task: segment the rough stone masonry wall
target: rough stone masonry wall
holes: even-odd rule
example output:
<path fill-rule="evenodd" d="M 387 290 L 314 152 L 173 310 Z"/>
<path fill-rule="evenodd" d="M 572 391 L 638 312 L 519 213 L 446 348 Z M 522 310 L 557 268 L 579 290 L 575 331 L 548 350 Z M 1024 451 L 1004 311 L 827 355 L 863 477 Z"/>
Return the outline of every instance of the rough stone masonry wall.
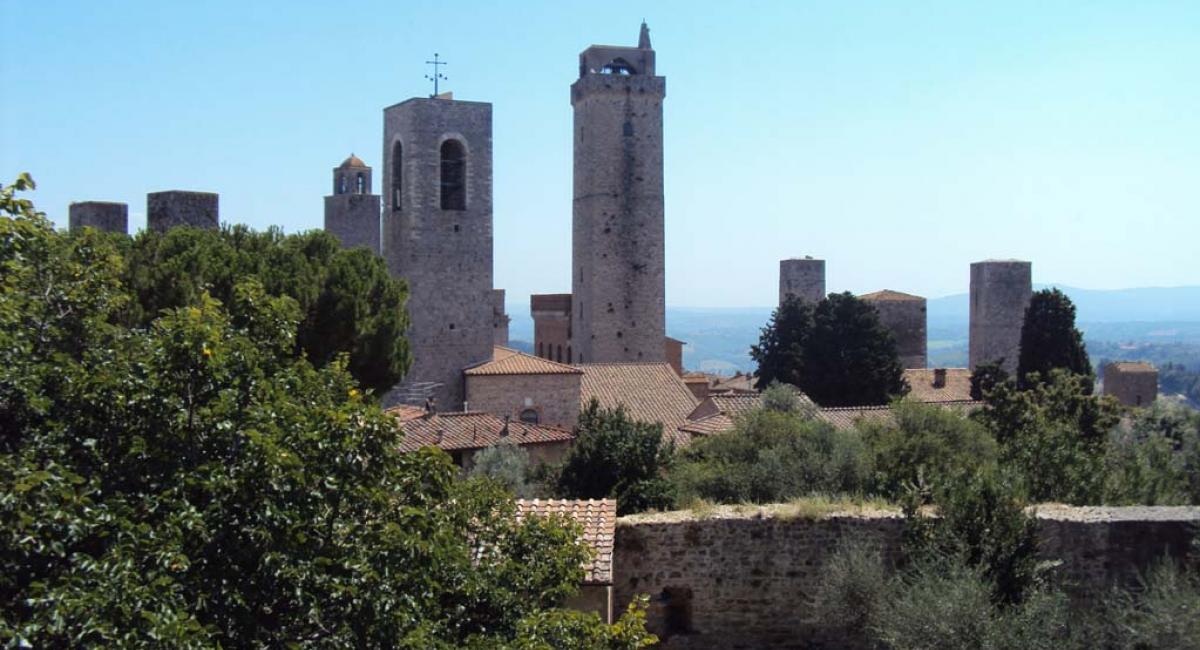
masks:
<path fill-rule="evenodd" d="M 902 366 L 907 369 L 917 368 L 922 369 L 927 368 L 927 344 L 926 299 L 920 298 L 901 300 L 873 300 L 869 302 L 879 311 L 881 324 L 891 332 L 896 342 L 897 350 Z"/>
<path fill-rule="evenodd" d="M 128 234 L 128 207 L 126 203 L 112 202 L 88 201 L 71 203 L 69 207 L 69 227 L 72 231 L 86 227 L 92 227 L 102 231 Z"/>
<path fill-rule="evenodd" d="M 783 303 L 789 295 L 793 295 L 811 304 L 816 304 L 825 298 L 825 261 L 809 258 L 784 259 L 780 261 L 779 282 L 779 304 Z"/>
<path fill-rule="evenodd" d="M 681 512 L 625 517 L 618 520 L 614 557 L 615 608 L 621 612 L 636 594 L 647 593 L 654 599 L 647 618 L 650 629 L 669 636 L 664 648 L 778 648 L 843 647 L 815 618 L 815 598 L 822 567 L 844 542 L 857 541 L 877 546 L 891 562 L 897 557 L 903 521 L 896 512 L 873 512 L 806 518 L 766 507 L 740 511 L 724 507 L 705 519 Z M 1200 508 L 1056 508 L 1038 511 L 1042 555 L 1062 560 L 1061 573 L 1075 583 L 1077 594 L 1099 593 L 1108 584 L 1127 581 L 1163 554 L 1182 558 L 1200 520 Z M 669 634 L 671 627 L 679 627 L 682 618 L 688 620 L 692 632 L 684 635 Z"/>
<path fill-rule="evenodd" d="M 348 249 L 364 247 L 376 254 L 380 253 L 380 195 L 346 193 L 325 196 L 324 230 L 336 237 L 343 247 Z"/>
<path fill-rule="evenodd" d="M 500 417 L 509 416 L 516 420 L 524 408 L 533 408 L 539 412 L 539 423 L 571 428 L 577 424 L 580 405 L 581 374 L 564 374 L 497 375 L 467 375 L 466 380 L 466 398 L 470 410 L 491 413 Z"/>
<path fill-rule="evenodd" d="M 1003 366 L 1011 376 L 1015 374 L 1018 362 L 1021 332 L 1027 307 L 1031 299 L 1031 262 L 1005 260 L 972 263 L 970 267 L 969 366 L 972 370 L 982 363 L 1003 359 Z"/>
<path fill-rule="evenodd" d="M 1158 391 L 1158 371 L 1123 371 L 1115 364 L 1110 364 L 1105 370 L 1103 383 L 1104 393 L 1115 397 L 1125 406 L 1148 406 L 1156 400 Z"/>
<path fill-rule="evenodd" d="M 182 226 L 204 229 L 219 229 L 219 195 L 215 193 L 173 190 L 147 194 L 147 229 L 159 232 L 164 232 L 172 228 Z"/>

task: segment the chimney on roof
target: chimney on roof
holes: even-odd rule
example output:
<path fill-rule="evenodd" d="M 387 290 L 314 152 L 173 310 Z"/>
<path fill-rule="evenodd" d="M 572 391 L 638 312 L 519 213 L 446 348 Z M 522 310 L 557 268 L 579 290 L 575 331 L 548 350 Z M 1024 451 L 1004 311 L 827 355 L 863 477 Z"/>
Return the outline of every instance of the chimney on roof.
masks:
<path fill-rule="evenodd" d="M 435 398 L 431 397 L 427 397 L 425 401 L 425 412 L 427 416 L 436 412 L 436 402 Z"/>
<path fill-rule="evenodd" d="M 934 368 L 933 387 L 936 388 L 944 388 L 946 384 L 946 380 L 947 372 L 945 368 Z"/>

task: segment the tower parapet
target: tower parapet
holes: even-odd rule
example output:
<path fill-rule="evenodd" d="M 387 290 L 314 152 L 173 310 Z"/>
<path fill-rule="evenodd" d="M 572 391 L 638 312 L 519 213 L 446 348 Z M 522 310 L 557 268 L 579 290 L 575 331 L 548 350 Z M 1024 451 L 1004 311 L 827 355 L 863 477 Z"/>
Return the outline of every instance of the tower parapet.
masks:
<path fill-rule="evenodd" d="M 91 227 L 108 232 L 128 233 L 128 205 L 124 203 L 95 201 L 72 202 L 69 207 L 69 230 L 75 230 L 86 227 Z"/>
<path fill-rule="evenodd" d="M 780 261 L 779 281 L 779 304 L 784 303 L 788 296 L 794 296 L 813 305 L 825 298 L 826 293 L 825 266 L 825 260 L 815 259 L 808 257 L 784 259 Z"/>

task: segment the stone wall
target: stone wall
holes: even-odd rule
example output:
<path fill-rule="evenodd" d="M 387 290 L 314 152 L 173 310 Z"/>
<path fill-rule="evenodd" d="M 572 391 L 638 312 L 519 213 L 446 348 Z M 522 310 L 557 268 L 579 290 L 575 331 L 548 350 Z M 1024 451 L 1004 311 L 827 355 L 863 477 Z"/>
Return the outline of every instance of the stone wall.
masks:
<path fill-rule="evenodd" d="M 970 264 L 969 366 L 973 371 L 979 364 L 1003 359 L 1003 366 L 1010 375 L 1015 375 L 1018 362 L 1021 331 L 1032 292 L 1030 262 L 1011 260 L 991 260 Z"/>
<path fill-rule="evenodd" d="M 815 599 L 822 566 L 843 543 L 851 540 L 877 546 L 890 562 L 897 558 L 903 522 L 898 513 L 877 510 L 809 517 L 787 506 L 743 508 L 721 507 L 705 518 L 682 512 L 625 517 L 618 520 L 613 564 L 616 611 L 621 611 L 637 593 L 650 594 L 652 602 L 647 625 L 666 639 L 665 648 L 704 648 L 839 647 L 815 618 Z M 1076 594 L 1097 593 L 1112 582 L 1126 582 L 1163 553 L 1182 558 L 1200 518 L 1200 507 L 1078 508 L 1058 507 L 1039 510 L 1042 555 L 1062 560 L 1061 573 L 1075 584 Z"/>
<path fill-rule="evenodd" d="M 159 232 L 164 232 L 172 228 L 181 226 L 205 229 L 219 229 L 219 195 L 215 193 L 173 190 L 147 194 L 147 229 Z"/>
<path fill-rule="evenodd" d="M 534 321 L 534 355 L 564 363 L 574 363 L 574 356 L 571 341 L 571 294 L 533 294 L 531 298 L 531 314 Z"/>
<path fill-rule="evenodd" d="M 785 259 L 780 261 L 779 282 L 779 303 L 782 304 L 788 296 L 795 296 L 811 304 L 815 304 L 825 298 L 826 283 L 825 278 L 825 261 L 809 257 Z"/>
<path fill-rule="evenodd" d="M 508 416 L 518 420 L 520 412 L 528 408 L 533 408 L 539 412 L 539 423 L 571 428 L 575 426 L 578 420 L 580 401 L 581 374 L 557 373 L 551 374 L 503 375 L 466 375 L 466 397 L 470 410 L 491 413 L 501 417 Z"/>
<path fill-rule="evenodd" d="M 86 227 L 91 227 L 102 231 L 128 234 L 128 207 L 126 203 L 112 202 L 89 201 L 85 202 L 74 202 L 69 205 L 69 230 L 75 230 Z"/>
<path fill-rule="evenodd" d="M 925 298 L 896 292 L 880 292 L 862 297 L 877 309 L 881 323 L 893 335 L 902 367 L 906 369 L 923 369 L 927 367 L 927 311 Z"/>
<path fill-rule="evenodd" d="M 363 247 L 378 255 L 380 251 L 380 195 L 347 193 L 325 196 L 324 230 L 336 237 L 344 248 L 356 248 Z"/>
<path fill-rule="evenodd" d="M 1103 388 L 1104 394 L 1113 396 L 1125 406 L 1148 406 L 1156 400 L 1158 389 L 1158 371 L 1148 364 L 1110 363 L 1104 368 Z"/>

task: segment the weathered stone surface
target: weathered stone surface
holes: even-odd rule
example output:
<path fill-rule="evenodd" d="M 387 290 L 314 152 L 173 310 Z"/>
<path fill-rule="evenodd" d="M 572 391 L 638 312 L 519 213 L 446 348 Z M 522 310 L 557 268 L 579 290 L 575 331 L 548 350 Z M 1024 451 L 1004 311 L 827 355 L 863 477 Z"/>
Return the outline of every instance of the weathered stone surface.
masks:
<path fill-rule="evenodd" d="M 107 232 L 128 233 L 128 204 L 115 202 L 88 201 L 71 203 L 69 207 L 69 230 L 76 230 L 86 227 L 90 227 Z"/>
<path fill-rule="evenodd" d="M 377 254 L 380 250 L 381 231 L 380 196 L 372 193 L 372 169 L 352 155 L 347 161 L 333 170 L 333 194 L 325 197 L 324 230 L 335 236 L 344 248 L 366 248 Z"/>
<path fill-rule="evenodd" d="M 969 367 L 974 370 L 979 364 L 1003 359 L 1003 366 L 1011 375 L 1015 374 L 1019 357 L 1020 338 L 1026 310 L 1032 295 L 1031 262 L 1012 260 L 990 260 L 970 264 L 970 279 Z"/>
<path fill-rule="evenodd" d="M 219 195 L 215 193 L 173 190 L 147 194 L 147 228 L 160 233 L 179 226 L 205 229 L 219 229 Z"/>
<path fill-rule="evenodd" d="M 922 369 L 927 367 L 927 311 L 925 298 L 891 291 L 882 291 L 862 296 L 862 299 L 870 303 L 878 311 L 881 324 L 893 335 L 902 367 L 906 369 Z"/>
<path fill-rule="evenodd" d="M 785 259 L 780 261 L 779 284 L 779 303 L 782 304 L 788 296 L 795 296 L 813 305 L 826 297 L 825 261 L 809 257 Z"/>

